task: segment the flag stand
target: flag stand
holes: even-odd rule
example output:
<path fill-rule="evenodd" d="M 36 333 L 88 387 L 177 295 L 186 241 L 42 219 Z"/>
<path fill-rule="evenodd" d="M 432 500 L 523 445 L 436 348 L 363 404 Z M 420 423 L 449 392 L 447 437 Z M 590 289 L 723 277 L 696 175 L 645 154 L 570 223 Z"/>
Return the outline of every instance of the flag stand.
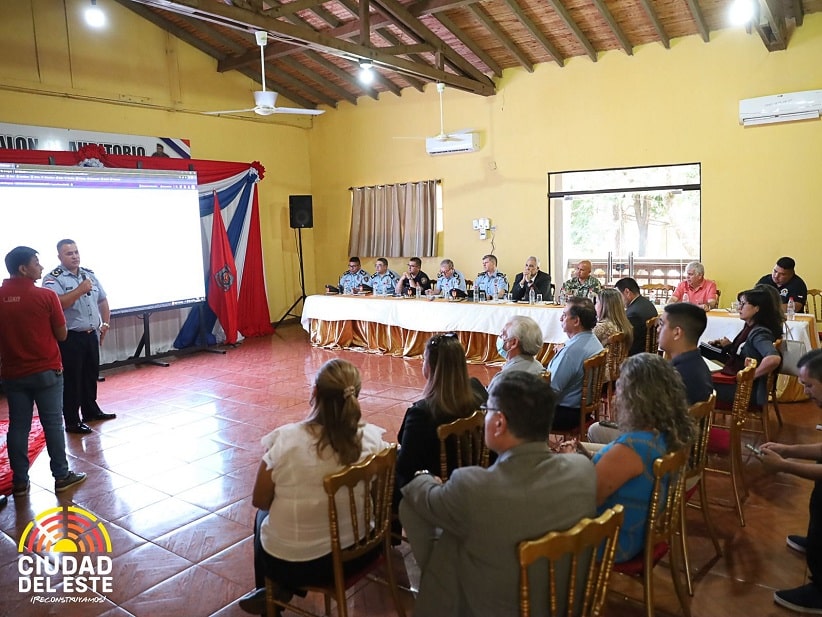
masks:
<path fill-rule="evenodd" d="M 286 318 L 290 316 L 300 318 L 301 316 L 293 313 L 293 311 L 301 301 L 304 304 L 307 297 L 305 291 L 305 281 L 302 242 L 302 238 L 301 234 L 302 228 L 298 227 L 297 229 L 298 235 L 298 247 L 299 277 L 301 294 L 279 320 L 276 324 L 272 324 L 275 330 L 279 328 L 279 327 Z"/>

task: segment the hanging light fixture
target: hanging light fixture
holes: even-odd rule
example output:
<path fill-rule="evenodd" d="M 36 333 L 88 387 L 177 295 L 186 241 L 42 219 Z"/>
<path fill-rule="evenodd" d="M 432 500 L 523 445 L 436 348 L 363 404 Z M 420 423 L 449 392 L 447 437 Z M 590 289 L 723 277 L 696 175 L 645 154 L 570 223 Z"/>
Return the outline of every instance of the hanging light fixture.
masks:
<path fill-rule="evenodd" d="M 361 60 L 359 63 L 360 70 L 358 76 L 360 82 L 365 85 L 369 85 L 373 83 L 374 79 L 373 67 L 373 63 L 369 60 Z"/>
<path fill-rule="evenodd" d="M 732 24 L 736 26 L 745 26 L 752 22 L 756 15 L 758 7 L 755 0 L 734 0 L 729 9 L 729 18 Z"/>
<path fill-rule="evenodd" d="M 84 15 L 86 22 L 90 27 L 97 28 L 103 27 L 106 23 L 106 17 L 104 12 L 97 5 L 97 0 L 91 0 L 91 4 L 85 11 Z"/>

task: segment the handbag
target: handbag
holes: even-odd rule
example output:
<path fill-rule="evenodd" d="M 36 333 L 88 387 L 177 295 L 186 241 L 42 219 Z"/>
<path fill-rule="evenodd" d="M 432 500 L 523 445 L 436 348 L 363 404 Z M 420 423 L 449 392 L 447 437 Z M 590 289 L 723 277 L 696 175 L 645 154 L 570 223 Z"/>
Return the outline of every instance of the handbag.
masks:
<path fill-rule="evenodd" d="M 794 339 L 789 328 L 785 325 L 785 331 L 786 335 L 779 349 L 782 356 L 782 364 L 778 372 L 786 375 L 797 376 L 799 375 L 798 361 L 806 352 L 806 347 L 804 342 Z"/>

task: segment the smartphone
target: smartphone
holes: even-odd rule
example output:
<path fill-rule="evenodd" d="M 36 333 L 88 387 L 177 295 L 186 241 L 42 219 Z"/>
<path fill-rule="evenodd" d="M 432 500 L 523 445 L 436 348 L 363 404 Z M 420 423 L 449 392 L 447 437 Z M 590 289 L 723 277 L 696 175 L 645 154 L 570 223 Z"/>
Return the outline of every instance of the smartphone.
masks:
<path fill-rule="evenodd" d="M 762 451 L 758 448 L 746 442 L 745 447 L 752 452 L 757 456 L 761 456 L 763 455 Z"/>

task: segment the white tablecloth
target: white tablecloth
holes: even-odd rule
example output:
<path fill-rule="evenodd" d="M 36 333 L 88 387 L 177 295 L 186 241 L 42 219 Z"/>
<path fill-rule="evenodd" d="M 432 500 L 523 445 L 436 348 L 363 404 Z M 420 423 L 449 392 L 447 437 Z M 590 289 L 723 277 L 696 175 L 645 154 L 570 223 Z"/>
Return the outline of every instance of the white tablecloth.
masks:
<path fill-rule="evenodd" d="M 705 332 L 699 342 L 705 342 L 726 337 L 731 340 L 742 330 L 744 324 L 737 313 L 730 313 L 723 309 L 710 311 L 708 315 L 708 324 Z M 815 349 L 818 345 L 818 338 L 815 320 L 812 315 L 804 314 L 797 314 L 795 320 L 786 322 L 792 339 L 804 342 L 807 350 Z"/>
<path fill-rule="evenodd" d="M 514 315 L 525 315 L 535 319 L 542 329 L 544 342 L 563 342 L 568 339 L 561 327 L 560 321 L 561 307 L 553 305 L 535 305 L 491 302 L 475 303 L 467 301 L 455 302 L 439 299 L 434 301 L 373 296 L 314 295 L 306 299 L 301 319 L 302 326 L 309 332 L 312 319 L 327 321 L 354 320 L 368 321 L 423 332 L 444 332 L 453 331 L 476 332 L 498 335 L 507 321 Z"/>

